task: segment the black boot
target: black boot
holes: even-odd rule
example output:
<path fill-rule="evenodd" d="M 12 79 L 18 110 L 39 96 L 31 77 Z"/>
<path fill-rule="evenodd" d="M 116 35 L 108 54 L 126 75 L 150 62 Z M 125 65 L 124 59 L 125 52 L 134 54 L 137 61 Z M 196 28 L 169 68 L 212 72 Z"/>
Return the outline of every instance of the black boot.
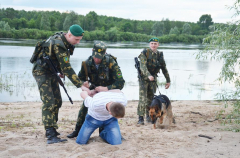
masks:
<path fill-rule="evenodd" d="M 139 116 L 139 120 L 137 124 L 144 125 L 144 120 L 143 116 Z"/>
<path fill-rule="evenodd" d="M 146 114 L 146 121 L 149 123 L 151 123 L 151 119 L 149 115 L 150 114 Z"/>
<path fill-rule="evenodd" d="M 57 137 L 56 133 L 56 129 L 52 127 L 46 129 L 46 134 L 48 139 L 47 140 L 47 144 L 59 143 L 60 142 L 67 141 L 67 139 L 62 139 Z"/>
<path fill-rule="evenodd" d="M 55 127 L 54 129 L 57 136 L 61 134 L 60 133 L 56 131 Z M 48 136 L 49 132 L 48 134 L 46 130 L 46 137 L 48 137 Z"/>
<path fill-rule="evenodd" d="M 78 126 L 76 125 L 75 129 L 71 134 L 67 135 L 68 138 L 72 138 L 77 137 L 81 127 L 82 126 Z"/>

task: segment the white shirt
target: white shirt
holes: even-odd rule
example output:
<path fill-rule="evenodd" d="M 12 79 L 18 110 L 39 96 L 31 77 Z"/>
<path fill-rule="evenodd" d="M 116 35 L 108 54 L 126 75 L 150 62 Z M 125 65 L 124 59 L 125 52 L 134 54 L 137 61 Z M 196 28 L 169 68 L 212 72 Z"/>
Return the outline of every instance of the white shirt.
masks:
<path fill-rule="evenodd" d="M 84 101 L 85 106 L 88 107 L 88 114 L 94 118 L 98 120 L 103 121 L 107 120 L 113 117 L 109 112 L 106 108 L 106 104 L 110 102 L 117 102 L 123 104 L 125 107 L 127 104 L 127 100 L 126 98 L 122 92 L 112 92 L 106 91 L 108 92 L 100 92 L 95 95 L 92 97 L 88 96 Z"/>

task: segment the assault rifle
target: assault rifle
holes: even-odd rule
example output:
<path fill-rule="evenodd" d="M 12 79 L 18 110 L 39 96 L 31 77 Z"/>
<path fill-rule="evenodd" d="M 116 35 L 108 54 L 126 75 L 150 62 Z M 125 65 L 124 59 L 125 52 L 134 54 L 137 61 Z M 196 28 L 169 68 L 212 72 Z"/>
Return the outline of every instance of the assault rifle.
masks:
<path fill-rule="evenodd" d="M 137 57 L 133 58 L 135 59 L 135 68 L 137 69 L 138 75 L 139 80 L 141 83 L 142 88 L 144 88 L 142 79 L 141 75 L 140 64 Z"/>
<path fill-rule="evenodd" d="M 58 75 L 59 72 L 60 74 L 64 75 L 58 71 L 58 70 L 49 56 L 47 56 L 43 57 L 43 58 L 49 66 L 54 76 L 55 75 L 57 79 L 57 80 L 59 83 L 63 88 L 68 97 L 70 102 L 73 104 L 73 102 L 71 98 L 68 94 L 66 89 L 61 79 Z"/>

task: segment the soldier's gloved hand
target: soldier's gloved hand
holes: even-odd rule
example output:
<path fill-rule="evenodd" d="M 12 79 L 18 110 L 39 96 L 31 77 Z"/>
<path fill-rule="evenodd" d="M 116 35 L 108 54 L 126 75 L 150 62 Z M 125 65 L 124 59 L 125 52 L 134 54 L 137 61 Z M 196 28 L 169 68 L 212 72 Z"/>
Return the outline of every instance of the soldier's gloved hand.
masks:
<path fill-rule="evenodd" d="M 89 87 L 89 82 L 87 81 L 86 80 L 83 84 L 83 86 L 87 87 L 88 89 Z"/>
<path fill-rule="evenodd" d="M 170 83 L 166 83 L 165 85 L 165 89 L 168 89 L 170 87 Z"/>
<path fill-rule="evenodd" d="M 150 81 L 154 81 L 154 77 L 152 76 L 148 76 L 148 78 Z"/>
<path fill-rule="evenodd" d="M 94 89 L 98 92 L 108 91 L 108 88 L 107 87 L 99 86 Z"/>

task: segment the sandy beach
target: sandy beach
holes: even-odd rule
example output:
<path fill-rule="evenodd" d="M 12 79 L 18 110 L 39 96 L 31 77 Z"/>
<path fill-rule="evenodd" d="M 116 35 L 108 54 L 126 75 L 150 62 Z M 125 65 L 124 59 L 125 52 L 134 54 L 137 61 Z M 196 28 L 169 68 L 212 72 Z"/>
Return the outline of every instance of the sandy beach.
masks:
<path fill-rule="evenodd" d="M 98 135 L 98 129 L 93 133 L 87 145 L 79 145 L 75 143 L 75 139 L 69 139 L 66 137 L 74 129 L 78 111 L 83 102 L 74 102 L 73 106 L 70 102 L 64 102 L 60 110 L 58 123 L 59 127 L 58 132 L 62 133 L 59 137 L 68 139 L 67 142 L 48 145 L 46 141 L 44 128 L 41 119 L 41 102 L 20 102 L 8 103 L 0 102 L 0 158 L 11 157 L 33 158 L 42 157 L 51 158 L 55 157 L 66 158 L 64 157 L 95 158 L 155 158 L 216 158 L 240 158 L 240 134 L 231 131 L 227 131 L 228 126 L 223 126 L 215 116 L 224 107 L 221 102 L 213 101 L 172 101 L 173 112 L 176 123 L 169 127 L 157 124 L 157 129 L 153 129 L 151 124 L 145 122 L 145 125 L 138 127 L 136 125 L 138 118 L 136 112 L 138 101 L 129 101 L 126 110 L 126 114 L 124 118 L 119 120 L 121 131 L 123 136 L 126 140 L 120 145 L 112 146 L 104 142 Z M 199 135 L 210 136 L 212 139 L 201 137 Z"/>

